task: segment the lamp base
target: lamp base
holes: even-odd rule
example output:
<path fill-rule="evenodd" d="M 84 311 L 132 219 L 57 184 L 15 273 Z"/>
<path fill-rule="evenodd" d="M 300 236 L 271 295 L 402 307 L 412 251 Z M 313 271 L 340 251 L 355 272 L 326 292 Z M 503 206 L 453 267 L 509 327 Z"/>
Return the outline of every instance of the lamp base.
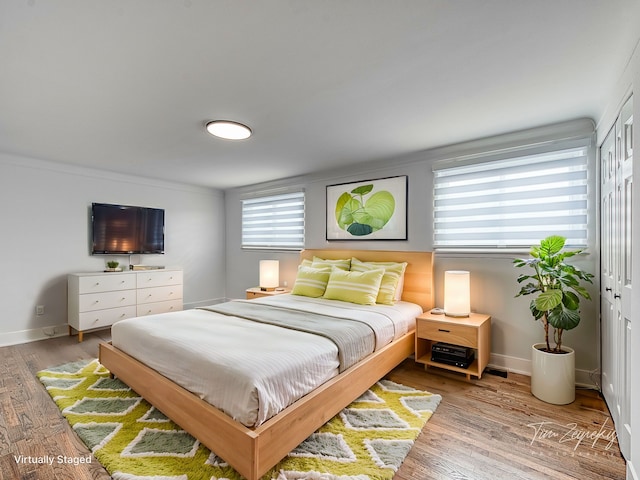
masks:
<path fill-rule="evenodd" d="M 260 290 L 263 291 L 275 291 L 276 289 L 276 287 L 260 287 Z"/>
<path fill-rule="evenodd" d="M 445 310 L 444 314 L 448 317 L 463 318 L 469 317 L 471 315 L 468 313 L 456 313 L 446 312 Z"/>

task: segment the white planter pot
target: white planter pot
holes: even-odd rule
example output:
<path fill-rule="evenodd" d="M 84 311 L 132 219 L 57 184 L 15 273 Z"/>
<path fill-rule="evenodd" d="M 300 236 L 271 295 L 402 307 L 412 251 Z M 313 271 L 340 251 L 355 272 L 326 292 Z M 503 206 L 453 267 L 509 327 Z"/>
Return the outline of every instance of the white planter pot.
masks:
<path fill-rule="evenodd" d="M 532 358 L 531 391 L 534 396 L 548 403 L 560 405 L 572 403 L 575 399 L 575 353 L 573 349 L 563 346 L 562 350 L 568 353 L 560 354 L 548 353 L 538 349 L 546 347 L 546 343 L 540 343 L 532 345 Z"/>

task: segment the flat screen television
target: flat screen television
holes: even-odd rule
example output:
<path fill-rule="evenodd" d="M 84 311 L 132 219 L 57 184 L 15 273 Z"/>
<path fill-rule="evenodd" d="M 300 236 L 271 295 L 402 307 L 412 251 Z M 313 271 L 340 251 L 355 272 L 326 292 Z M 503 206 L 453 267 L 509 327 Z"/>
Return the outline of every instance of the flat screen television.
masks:
<path fill-rule="evenodd" d="M 164 210 L 155 208 L 97 203 L 93 203 L 91 214 L 92 241 L 91 254 L 164 254 Z"/>

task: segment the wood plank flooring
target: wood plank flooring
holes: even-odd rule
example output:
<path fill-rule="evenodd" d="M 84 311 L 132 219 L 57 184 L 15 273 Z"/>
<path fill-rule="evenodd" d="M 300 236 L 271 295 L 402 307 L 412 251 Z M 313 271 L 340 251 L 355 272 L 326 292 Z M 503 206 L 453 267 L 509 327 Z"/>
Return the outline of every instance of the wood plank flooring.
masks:
<path fill-rule="evenodd" d="M 625 464 L 618 447 L 607 408 L 597 392 L 580 390 L 574 403 L 567 406 L 555 406 L 539 401 L 529 393 L 529 377 L 509 373 L 508 378 L 487 374 L 480 380 L 466 381 L 465 377 L 434 369 L 427 370 L 408 359 L 388 376 L 391 380 L 442 395 L 443 400 L 394 478 L 400 480 L 455 479 L 459 480 L 546 479 L 625 479 Z M 109 340 L 108 330 L 85 335 L 85 341 L 79 344 L 76 337 L 63 337 L 25 344 L 0 348 L 0 480 L 106 480 L 111 478 L 92 456 L 91 463 L 75 465 L 56 462 L 58 455 L 70 458 L 86 457 L 89 452 L 72 430 L 35 376 L 36 372 L 47 367 L 86 358 L 96 358 L 98 341 Z M 51 466 L 18 463 L 15 458 L 20 455 L 27 457 L 47 457 L 56 459 Z"/>

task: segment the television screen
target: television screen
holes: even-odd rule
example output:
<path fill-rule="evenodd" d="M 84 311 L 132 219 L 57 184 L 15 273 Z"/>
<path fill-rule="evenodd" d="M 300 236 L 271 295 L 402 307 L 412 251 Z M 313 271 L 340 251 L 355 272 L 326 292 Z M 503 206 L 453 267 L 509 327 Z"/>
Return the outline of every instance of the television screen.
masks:
<path fill-rule="evenodd" d="M 160 209 L 143 207 L 97 203 L 92 203 L 92 243 L 91 254 L 159 254 L 164 253 L 164 210 Z"/>

